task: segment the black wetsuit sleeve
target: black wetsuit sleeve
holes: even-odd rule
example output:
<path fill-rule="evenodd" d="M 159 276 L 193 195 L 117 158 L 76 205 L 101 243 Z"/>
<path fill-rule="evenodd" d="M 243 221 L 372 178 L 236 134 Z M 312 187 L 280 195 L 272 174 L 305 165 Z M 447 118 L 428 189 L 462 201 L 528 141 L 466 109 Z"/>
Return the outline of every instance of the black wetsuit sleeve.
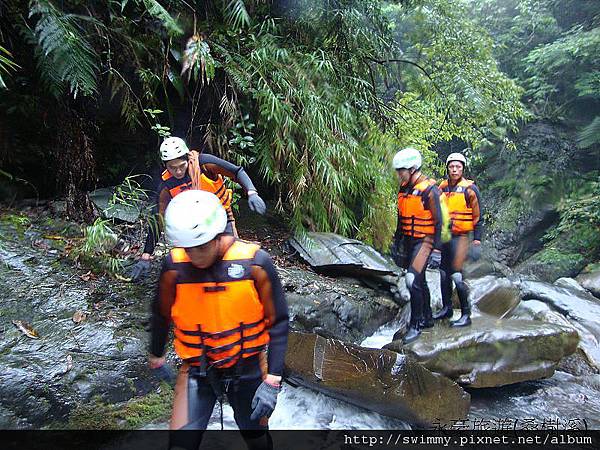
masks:
<path fill-rule="evenodd" d="M 199 163 L 209 175 L 212 174 L 225 176 L 240 184 L 246 193 L 251 190 L 256 191 L 256 189 L 243 167 L 234 164 L 212 155 L 202 153 L 199 157 Z"/>
<path fill-rule="evenodd" d="M 169 332 L 171 321 L 171 308 L 175 298 L 176 282 L 176 275 L 170 255 L 168 255 L 164 260 L 155 297 L 151 307 L 151 318 L 150 322 L 151 328 L 150 349 L 150 353 L 155 356 L 159 357 L 164 354 Z"/>
<path fill-rule="evenodd" d="M 442 242 L 441 243 L 442 216 L 440 202 L 440 191 L 438 187 L 434 185 L 424 194 L 424 203 L 427 209 L 431 210 L 434 222 L 434 235 L 433 250 L 441 250 Z"/>
<path fill-rule="evenodd" d="M 473 193 L 475 197 L 471 196 L 470 202 L 470 206 L 472 209 L 474 226 L 473 239 L 480 241 L 482 237 L 484 224 L 484 214 L 483 205 L 481 199 L 481 195 L 479 190 L 475 184 L 470 185 L 470 189 Z"/>
<path fill-rule="evenodd" d="M 283 289 L 280 279 L 269 255 L 263 250 L 259 250 L 255 256 L 254 260 L 254 264 L 259 270 L 254 273 L 255 284 L 265 311 L 265 316 L 268 322 L 270 341 L 268 347 L 268 374 L 281 376 L 283 373 L 284 363 L 287 346 L 289 327 L 289 319 L 288 308 Z"/>

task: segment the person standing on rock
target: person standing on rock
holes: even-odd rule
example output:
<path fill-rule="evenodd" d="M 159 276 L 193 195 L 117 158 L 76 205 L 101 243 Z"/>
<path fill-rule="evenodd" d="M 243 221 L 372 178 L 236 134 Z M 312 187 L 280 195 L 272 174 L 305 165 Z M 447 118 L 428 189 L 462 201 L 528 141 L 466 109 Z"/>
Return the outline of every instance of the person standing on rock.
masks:
<path fill-rule="evenodd" d="M 392 254 L 397 264 L 407 270 L 405 281 L 410 294 L 411 311 L 409 328 L 403 340 L 406 344 L 418 338 L 423 328 L 431 328 L 433 324 L 429 290 L 426 279 L 426 267 L 439 268 L 441 260 L 441 237 L 442 219 L 440 203 L 440 193 L 435 180 L 429 178 L 421 172 L 422 156 L 417 149 L 407 148 L 398 152 L 393 158 L 393 166 L 396 171 L 400 186 L 398 197 L 398 220 L 392 248 Z"/>
<path fill-rule="evenodd" d="M 161 220 L 170 201 L 180 193 L 190 189 L 197 189 L 213 193 L 218 197 L 227 213 L 227 232 L 237 235 L 231 204 L 232 200 L 232 191 L 225 186 L 224 176 L 240 184 L 246 192 L 250 209 L 262 215 L 266 210 L 266 205 L 258 194 L 251 180 L 243 168 L 221 159 L 212 155 L 189 150 L 184 140 L 177 137 L 169 137 L 164 140 L 160 148 L 160 156 L 165 166 L 157 192 L 155 211 L 159 220 L 149 225 L 145 244 L 142 256 L 131 272 L 132 281 L 137 281 L 147 274 L 150 267 L 150 259 L 160 235 L 160 228 Z"/>
<path fill-rule="evenodd" d="M 448 178 L 440 183 L 439 187 L 446 199 L 451 220 L 452 239 L 447 243 L 443 243 L 440 279 L 443 308 L 432 317 L 436 320 L 451 318 L 453 314 L 452 301 L 452 281 L 455 284 L 461 307 L 461 316 L 458 320 L 451 322 L 451 327 L 459 327 L 471 325 L 470 315 L 471 311 L 468 297 L 469 292 L 462 273 L 463 264 L 469 253 L 474 260 L 479 259 L 481 252 L 481 238 L 483 222 L 483 216 L 479 190 L 473 181 L 467 179 L 463 176 L 466 165 L 466 157 L 460 153 L 453 153 L 448 156 L 446 163 Z M 473 232 L 473 241 L 469 252 L 469 236 Z"/>
<path fill-rule="evenodd" d="M 164 261 L 159 283 L 158 294 L 152 308 L 152 326 L 149 362 L 151 369 L 160 369 L 165 363 L 164 353 L 171 321 L 174 326 L 174 345 L 176 353 L 184 361 L 177 376 L 170 430 L 206 430 L 216 401 L 226 396 L 234 412 L 234 418 L 249 448 L 271 448 L 270 437 L 267 432 L 269 417 L 275 408 L 280 387 L 287 344 L 289 323 L 288 310 L 281 282 L 269 255 L 257 245 L 240 240 L 226 233 L 227 214 L 217 196 L 203 191 L 191 190 L 183 193 L 171 201 L 165 213 L 166 237 L 174 247 Z M 171 447 L 198 448 L 203 433 L 172 433 Z"/>

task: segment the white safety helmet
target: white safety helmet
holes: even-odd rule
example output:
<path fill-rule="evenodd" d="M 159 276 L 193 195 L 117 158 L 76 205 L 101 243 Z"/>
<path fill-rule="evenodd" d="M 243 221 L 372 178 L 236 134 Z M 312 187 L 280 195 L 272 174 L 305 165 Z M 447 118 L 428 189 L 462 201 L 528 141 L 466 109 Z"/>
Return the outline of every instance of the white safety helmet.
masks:
<path fill-rule="evenodd" d="M 170 244 L 176 247 L 188 248 L 202 245 L 212 240 L 219 234 L 224 232 L 227 224 L 227 214 L 220 201 L 214 194 L 200 190 L 188 190 L 179 194 L 170 201 L 165 213 L 165 223 L 166 237 Z"/>
<path fill-rule="evenodd" d="M 447 157 L 446 161 L 446 165 L 447 167 L 449 163 L 453 161 L 458 161 L 462 163 L 464 168 L 466 167 L 467 163 L 466 159 L 464 155 L 460 153 L 452 153 Z"/>
<path fill-rule="evenodd" d="M 420 169 L 422 162 L 422 158 L 421 153 L 417 150 L 413 148 L 406 148 L 398 152 L 397 152 L 393 159 L 393 166 L 395 170 L 402 169 L 412 169 L 410 168 Z"/>
<path fill-rule="evenodd" d="M 161 160 L 166 162 L 167 161 L 179 158 L 190 152 L 184 140 L 180 138 L 176 137 L 167 137 L 162 143 L 160 147 L 160 152 Z"/>

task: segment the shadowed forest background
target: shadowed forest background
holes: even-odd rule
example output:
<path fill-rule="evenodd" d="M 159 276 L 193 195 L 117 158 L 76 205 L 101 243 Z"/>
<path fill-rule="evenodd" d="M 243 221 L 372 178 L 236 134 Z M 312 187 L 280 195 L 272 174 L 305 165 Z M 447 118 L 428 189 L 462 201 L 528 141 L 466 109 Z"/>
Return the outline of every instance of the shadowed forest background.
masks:
<path fill-rule="evenodd" d="M 99 187 L 118 185 L 130 175 L 150 174 L 155 178 L 137 177 L 128 183 L 154 189 L 159 175 L 158 144 L 168 134 L 185 137 L 192 146 L 246 166 L 272 209 L 280 211 L 293 230 L 332 231 L 364 240 L 385 251 L 395 228 L 395 181 L 390 166 L 391 157 L 401 146 L 412 145 L 426 151 L 426 172 L 443 177 L 442 161 L 450 151 L 464 151 L 469 159 L 469 176 L 482 186 L 487 213 L 488 235 L 499 258 L 510 264 L 528 263 L 544 272 L 559 263 L 578 270 L 598 258 L 600 246 L 599 146 L 600 140 L 600 3 L 592 0 L 411 0 L 392 2 L 370 0 L 160 1 L 152 0 L 88 1 L 11 0 L 0 5 L 0 199 L 11 206 L 24 198 L 66 198 L 66 212 L 70 219 L 92 223 L 96 216 L 86 192 Z M 532 239 L 524 245 L 514 245 L 519 225 L 537 219 L 528 229 Z"/>

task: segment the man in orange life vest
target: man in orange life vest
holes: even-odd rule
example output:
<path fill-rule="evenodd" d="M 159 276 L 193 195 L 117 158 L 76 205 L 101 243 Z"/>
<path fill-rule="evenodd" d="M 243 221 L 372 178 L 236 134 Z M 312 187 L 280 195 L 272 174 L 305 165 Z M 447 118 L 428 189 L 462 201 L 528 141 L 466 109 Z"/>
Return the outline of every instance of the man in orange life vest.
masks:
<path fill-rule="evenodd" d="M 448 179 L 444 181 L 438 186 L 446 198 L 451 219 L 452 240 L 444 244 L 442 250 L 442 258 L 440 274 L 443 308 L 433 316 L 435 320 L 451 318 L 453 314 L 452 301 L 452 281 L 455 284 L 461 307 L 461 316 L 458 320 L 451 322 L 452 328 L 471 325 L 468 287 L 463 280 L 462 272 L 463 264 L 469 253 L 473 260 L 479 259 L 481 252 L 481 238 L 483 222 L 482 215 L 482 210 L 479 191 L 474 182 L 463 177 L 464 170 L 466 166 L 466 157 L 460 153 L 451 153 L 446 160 Z M 469 236 L 473 232 L 473 242 L 469 252 Z"/>
<path fill-rule="evenodd" d="M 174 247 L 164 261 L 159 283 L 158 294 L 152 308 L 152 330 L 149 362 L 151 369 L 160 369 L 165 363 L 164 353 L 171 321 L 174 326 L 174 348 L 183 363 L 179 371 L 175 389 L 173 409 L 170 425 L 171 429 L 205 430 L 216 402 L 226 395 L 234 411 L 234 418 L 250 448 L 270 448 L 267 420 L 275 407 L 280 388 L 288 335 L 288 311 L 282 285 L 269 255 L 257 245 L 245 242 L 225 233 L 227 214 L 217 197 L 205 191 L 191 190 L 183 193 L 171 201 L 165 213 L 166 237 Z M 202 434 L 193 434 L 195 442 L 189 442 L 189 433 L 179 437 L 173 432 L 172 445 L 185 448 L 198 448 Z"/>
<path fill-rule="evenodd" d="M 241 185 L 248 196 L 248 201 L 250 209 L 262 215 L 266 210 L 266 205 L 257 192 L 255 187 L 243 168 L 230 163 L 212 155 L 190 151 L 184 141 L 177 137 L 169 137 L 164 140 L 160 148 L 160 155 L 165 167 L 157 192 L 155 211 L 159 217 L 163 217 L 170 200 L 182 192 L 189 189 L 198 189 L 211 192 L 219 198 L 227 213 L 227 233 L 236 234 L 235 223 L 231 206 L 232 194 L 231 190 L 226 188 L 223 177 L 228 177 Z M 151 257 L 160 234 L 160 218 L 157 223 L 149 225 L 145 244 L 142 256 L 131 272 L 132 281 L 136 281 L 143 277 L 149 270 Z"/>
<path fill-rule="evenodd" d="M 418 338 L 422 329 L 433 327 L 433 322 L 430 301 L 430 295 L 426 279 L 426 270 L 428 263 L 430 268 L 438 268 L 441 261 L 441 230 L 442 218 L 440 204 L 440 194 L 435 181 L 421 173 L 422 158 L 420 152 L 412 148 L 407 148 L 398 152 L 393 159 L 393 166 L 396 170 L 400 185 L 398 197 L 398 221 L 392 249 L 392 255 L 399 266 L 406 268 L 405 282 L 410 293 L 411 313 L 408 331 L 402 340 L 407 344 Z M 403 243 L 403 251 L 399 248 Z M 395 334 L 394 339 L 399 338 Z"/>

